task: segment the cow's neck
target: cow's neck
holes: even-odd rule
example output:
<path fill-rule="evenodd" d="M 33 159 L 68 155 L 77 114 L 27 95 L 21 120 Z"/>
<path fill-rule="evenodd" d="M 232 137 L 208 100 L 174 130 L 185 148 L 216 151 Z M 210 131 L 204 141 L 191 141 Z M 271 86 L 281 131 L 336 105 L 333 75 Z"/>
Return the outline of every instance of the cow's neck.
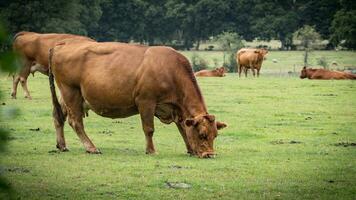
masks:
<path fill-rule="evenodd" d="M 181 99 L 180 97 L 181 116 L 183 119 L 192 118 L 193 118 L 199 115 L 205 114 L 208 112 L 207 111 L 204 100 L 198 87 L 196 83 L 192 82 L 192 80 L 186 80 L 188 81 L 184 83 L 190 83 L 188 84 L 184 84 L 181 89 L 182 95 Z"/>

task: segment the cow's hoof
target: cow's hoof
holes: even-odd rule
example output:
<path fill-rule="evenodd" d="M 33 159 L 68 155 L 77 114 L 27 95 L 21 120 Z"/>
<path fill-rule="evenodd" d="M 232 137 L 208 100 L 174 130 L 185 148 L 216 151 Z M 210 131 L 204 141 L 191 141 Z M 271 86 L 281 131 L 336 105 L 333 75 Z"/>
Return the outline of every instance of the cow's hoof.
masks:
<path fill-rule="evenodd" d="M 11 94 L 12 99 L 16 99 L 16 94 L 11 93 L 13 94 Z"/>
<path fill-rule="evenodd" d="M 146 150 L 146 154 L 149 155 L 156 155 L 157 153 L 156 154 L 155 150 Z"/>
<path fill-rule="evenodd" d="M 101 151 L 97 149 L 92 149 L 94 150 L 86 150 L 87 153 L 92 154 L 102 154 Z"/>
<path fill-rule="evenodd" d="M 59 151 L 64 152 L 66 152 L 70 150 L 66 147 L 65 146 L 61 146 L 57 144 L 56 147 Z"/>
<path fill-rule="evenodd" d="M 30 100 L 32 100 L 32 97 L 30 96 L 26 96 L 24 97 Z"/>

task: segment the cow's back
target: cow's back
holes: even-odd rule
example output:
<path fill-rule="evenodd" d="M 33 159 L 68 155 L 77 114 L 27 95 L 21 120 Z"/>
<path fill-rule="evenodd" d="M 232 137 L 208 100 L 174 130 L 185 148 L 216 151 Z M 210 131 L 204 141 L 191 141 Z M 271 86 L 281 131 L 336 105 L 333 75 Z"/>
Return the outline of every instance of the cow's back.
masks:
<path fill-rule="evenodd" d="M 44 66 L 48 66 L 48 59 L 49 49 L 55 46 L 55 44 L 65 39 L 74 38 L 78 40 L 93 40 L 89 38 L 82 36 L 75 35 L 69 34 L 58 34 L 52 33 L 46 34 L 42 34 L 31 32 L 21 32 L 15 35 L 15 39 L 13 44 L 13 48 L 28 59 L 32 61 L 36 62 Z"/>
<path fill-rule="evenodd" d="M 177 91 L 174 87 L 177 85 L 177 77 L 184 76 L 188 76 L 178 72 L 177 64 L 181 66 L 182 57 L 175 50 L 165 47 L 150 47 L 120 43 L 108 43 L 84 42 L 79 44 L 69 44 L 57 45 L 53 51 L 53 72 L 58 83 L 65 87 L 80 88 L 82 96 L 94 111 L 101 115 L 109 117 L 124 117 L 132 115 L 135 110 L 135 98 L 140 95 L 145 95 L 150 98 L 163 99 L 171 95 L 171 93 Z M 187 81 L 183 80 L 182 83 Z"/>

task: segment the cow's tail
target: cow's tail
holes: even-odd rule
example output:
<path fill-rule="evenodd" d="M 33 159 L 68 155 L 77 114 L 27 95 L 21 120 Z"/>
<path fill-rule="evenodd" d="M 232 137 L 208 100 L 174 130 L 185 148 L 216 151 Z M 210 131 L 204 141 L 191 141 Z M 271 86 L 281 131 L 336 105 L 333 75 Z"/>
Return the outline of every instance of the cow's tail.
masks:
<path fill-rule="evenodd" d="M 21 36 L 27 33 L 26 31 L 22 31 L 17 33 L 16 33 L 13 38 L 13 41 L 17 39 L 17 37 Z"/>
<path fill-rule="evenodd" d="M 57 97 L 56 92 L 54 81 L 54 77 L 52 71 L 52 60 L 54 52 L 54 50 L 52 47 L 49 51 L 49 66 L 48 64 L 49 72 L 49 81 L 51 94 L 52 102 L 54 108 L 53 111 L 53 115 L 55 119 L 56 120 L 57 120 L 59 124 L 64 124 L 65 118 L 60 104 Z"/>

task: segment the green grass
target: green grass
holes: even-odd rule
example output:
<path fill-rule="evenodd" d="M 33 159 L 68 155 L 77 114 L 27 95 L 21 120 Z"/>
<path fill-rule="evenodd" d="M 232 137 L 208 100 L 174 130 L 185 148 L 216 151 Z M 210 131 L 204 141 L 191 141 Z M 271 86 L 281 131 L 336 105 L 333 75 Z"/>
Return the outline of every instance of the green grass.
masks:
<path fill-rule="evenodd" d="M 304 64 L 303 60 L 304 52 L 302 51 L 269 51 L 267 58 L 263 63 L 261 71 L 261 75 L 265 72 L 280 72 L 285 75 L 289 71 L 295 72 L 294 70 L 299 73 Z M 346 51 L 311 51 L 309 58 L 309 62 L 312 67 L 320 68 L 322 67 L 317 65 L 318 61 L 321 57 L 325 57 L 327 61 L 330 66 L 334 61 L 339 65 L 335 68 L 344 69 L 344 66 L 356 66 L 356 52 Z M 191 59 L 193 53 L 198 53 L 202 58 L 206 59 L 208 63 L 210 68 L 218 67 L 223 64 L 223 53 L 220 51 L 184 51 L 183 53 L 187 58 Z M 218 66 L 214 66 L 214 59 L 218 60 Z M 277 63 L 272 62 L 273 58 L 277 60 Z"/>
<path fill-rule="evenodd" d="M 198 79 L 210 113 L 215 114 L 217 119 L 226 122 L 229 126 L 221 131 L 215 142 L 215 149 L 218 155 L 215 159 L 200 159 L 186 155 L 183 140 L 174 125 L 165 125 L 156 120 L 156 130 L 154 139 L 158 155 L 151 156 L 145 155 L 145 141 L 138 116 L 113 120 L 100 117 L 91 112 L 84 122 L 89 136 L 104 154 L 90 155 L 85 153 L 82 145 L 72 129 L 66 123 L 65 134 L 70 152 L 62 153 L 55 153 L 55 134 L 51 117 L 52 109 L 47 77 L 37 74 L 35 78 L 29 77 L 29 86 L 33 97 L 32 101 L 24 99 L 20 88 L 17 101 L 10 99 L 11 79 L 6 77 L 0 77 L 0 88 L 5 96 L 0 105 L 2 110 L 17 106 L 21 113 L 15 120 L 7 119 L 0 125 L 11 129 L 7 152 L 1 155 L 0 173 L 11 183 L 18 198 L 25 199 L 354 199 L 356 191 L 356 146 L 335 145 L 339 143 L 356 143 L 356 81 L 321 81 L 301 80 L 294 77 L 276 77 L 246 78 L 238 79 L 233 73 L 223 78 L 202 78 Z M 188 189 L 177 189 L 169 188 L 164 184 L 168 182 L 183 182 L 192 186 Z M 271 52 L 285 57 L 291 52 Z M 295 53 L 289 60 L 298 60 L 299 53 Z M 354 54 L 349 52 L 338 52 L 329 56 L 338 57 L 339 53 Z M 30 131 L 37 128 L 41 129 L 38 131 Z"/>

